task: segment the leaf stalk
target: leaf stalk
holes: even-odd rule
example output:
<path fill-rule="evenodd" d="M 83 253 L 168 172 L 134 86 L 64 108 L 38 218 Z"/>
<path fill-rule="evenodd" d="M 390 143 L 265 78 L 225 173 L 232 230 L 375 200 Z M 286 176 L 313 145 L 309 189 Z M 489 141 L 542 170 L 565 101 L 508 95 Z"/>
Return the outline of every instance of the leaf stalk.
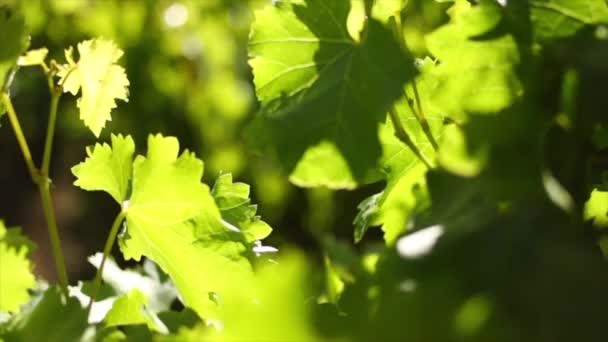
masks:
<path fill-rule="evenodd" d="M 90 312 L 93 304 L 100 289 L 104 266 L 109 255 L 110 254 L 117 236 L 121 224 L 126 217 L 127 211 L 123 209 L 116 217 L 113 223 L 104 247 L 102 260 L 94 278 L 94 282 L 92 291 L 89 303 L 87 307 L 87 316 Z"/>

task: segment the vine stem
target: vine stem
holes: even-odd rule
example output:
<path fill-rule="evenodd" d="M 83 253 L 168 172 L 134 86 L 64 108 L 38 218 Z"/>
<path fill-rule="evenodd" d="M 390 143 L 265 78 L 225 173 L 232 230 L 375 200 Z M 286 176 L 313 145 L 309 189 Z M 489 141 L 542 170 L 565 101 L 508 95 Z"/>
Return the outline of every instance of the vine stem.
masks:
<path fill-rule="evenodd" d="M 127 212 L 126 210 L 120 210 L 122 211 L 118 214 L 113 223 L 104 247 L 102 260 L 98 269 L 95 277 L 92 291 L 89 303 L 87 307 L 87 315 L 89 314 L 96 297 L 100 289 L 103 272 L 104 267 L 107 259 L 112 249 L 118 233 L 118 231 L 122 223 L 126 216 Z"/>
<path fill-rule="evenodd" d="M 422 105 L 419 94 L 415 78 L 412 82 L 412 86 L 416 103 L 417 103 L 418 115 L 419 122 L 427 138 L 431 144 L 434 150 L 437 151 L 438 149 L 438 145 L 431 131 L 427 120 L 423 110 Z"/>
<path fill-rule="evenodd" d="M 58 104 L 59 100 L 61 96 L 61 91 L 53 87 L 49 90 L 51 90 L 51 101 L 50 108 L 49 117 L 45 142 L 44 149 L 42 165 L 41 170 L 42 175 L 49 175 L 50 164 L 54 134 L 56 124 L 56 120 Z"/>
<path fill-rule="evenodd" d="M 31 153 L 17 116 L 9 96 L 6 92 L 2 92 L 2 102 L 7 111 L 8 117 L 21 150 L 27 166 L 28 170 L 33 181 L 36 182 L 39 176 L 38 171 L 34 164 Z"/>
<path fill-rule="evenodd" d="M 48 177 L 48 172 L 42 173 L 34 164 L 29 147 L 22 130 L 16 112 L 8 94 L 4 91 L 2 94 L 2 102 L 7 110 L 10 122 L 23 155 L 31 177 L 34 183 L 38 186 L 43 210 L 47 224 L 48 231 L 58 276 L 60 286 L 64 294 L 68 295 L 68 280 L 63 253 L 59 237 L 50 191 L 50 185 L 51 181 Z M 54 113 L 52 116 L 56 117 L 56 103 Z"/>
<path fill-rule="evenodd" d="M 433 165 L 424 154 L 420 151 L 404 128 L 401 122 L 397 112 L 393 106 L 389 110 L 390 117 L 394 127 L 395 131 L 395 136 L 401 141 L 407 145 L 412 151 L 429 169 L 433 169 L 434 167 Z"/>
<path fill-rule="evenodd" d="M 58 232 L 50 191 L 50 179 L 46 177 L 39 177 L 39 181 L 37 183 L 39 190 L 43 209 L 47 225 L 52 248 L 55 260 L 60 285 L 64 293 L 67 297 L 67 292 L 68 280 L 63 253 Z"/>

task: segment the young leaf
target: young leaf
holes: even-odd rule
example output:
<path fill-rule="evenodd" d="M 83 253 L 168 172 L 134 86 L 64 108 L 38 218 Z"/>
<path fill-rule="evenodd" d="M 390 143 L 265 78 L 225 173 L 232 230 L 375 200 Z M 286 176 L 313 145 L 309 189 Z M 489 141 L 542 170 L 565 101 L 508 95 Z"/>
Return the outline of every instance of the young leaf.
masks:
<path fill-rule="evenodd" d="M 433 93 L 432 100 L 435 106 L 442 109 L 444 113 L 455 118 L 462 118 L 466 112 L 487 113 L 495 113 L 511 105 L 523 90 L 515 69 L 520 61 L 517 43 L 511 34 L 498 25 L 502 16 L 500 6 L 492 1 L 484 1 L 474 6 L 466 1 L 458 1 L 449 11 L 451 17 L 450 22 L 426 36 L 428 50 L 440 61 L 433 74 L 439 82 Z"/>
<path fill-rule="evenodd" d="M 125 259 L 140 260 L 143 255 L 155 262 L 171 277 L 182 296 L 185 304 L 193 309 L 202 317 L 213 317 L 217 307 L 216 300 L 222 296 L 223 289 L 251 276 L 251 266 L 248 258 L 254 254 L 252 240 L 262 238 L 268 234 L 269 227 L 255 216 L 255 208 L 247 204 L 243 207 L 228 208 L 224 206 L 227 217 L 243 228 L 245 233 L 224 220 L 207 186 L 201 182 L 203 171 L 203 163 L 187 150 L 178 157 L 179 143 L 175 137 L 149 136 L 147 157 L 137 156 L 131 169 L 126 166 L 131 163 L 132 145 L 130 138 L 113 137 L 113 150 L 106 146 L 97 146 L 88 159 L 76 167 L 74 172 L 78 177 L 79 185 L 88 190 L 103 190 L 122 200 L 131 173 L 131 198 L 124 202 L 122 210 L 126 212 L 126 231 L 120 236 L 119 243 Z M 217 193 L 223 205 L 234 200 L 248 203 L 246 186 L 242 184 L 233 184 L 230 178 L 223 177 Z M 114 180 L 97 184 L 98 179 L 94 175 L 106 172 Z"/>
<path fill-rule="evenodd" d="M 281 161 L 291 173 L 290 180 L 299 186 L 326 186 L 332 188 L 354 188 L 359 184 L 376 180 L 378 176 L 376 168 L 381 152 L 376 129 L 385 117 L 386 111 L 402 93 L 404 83 L 414 75 L 413 62 L 402 51 L 390 30 L 373 18 L 367 20 L 365 32 L 359 43 L 348 34 L 347 19 L 350 8 L 349 1 L 312 1 L 285 1 L 257 12 L 249 43 L 250 63 L 253 69 L 257 95 L 264 108 L 261 114 L 263 133 L 269 135 Z"/>
<path fill-rule="evenodd" d="M 124 69 L 115 63 L 122 56 L 123 52 L 115 46 L 113 42 L 101 39 L 83 41 L 78 44 L 79 60 L 76 64 L 73 58 L 73 48 L 68 48 L 65 53 L 68 64 L 62 66 L 58 74 L 60 78 L 59 84 L 63 86 L 64 91 L 76 95 L 81 89 L 81 96 L 77 102 L 80 109 L 80 117 L 97 137 L 107 121 L 111 120 L 110 111 L 116 107 L 116 99 L 128 101 L 128 87 L 129 83 Z"/>
<path fill-rule="evenodd" d="M 190 152 L 186 151 L 177 157 L 179 147 L 177 139 L 158 136 L 149 137 L 147 157 L 138 156 L 134 162 L 133 171 L 132 195 L 127 212 L 127 230 L 119 242 L 125 258 L 139 260 L 143 255 L 156 262 L 173 280 L 183 297 L 185 304 L 193 309 L 202 317 L 213 317 L 217 309 L 216 296 L 223 297 L 224 288 L 232 283 L 237 284 L 251 275 L 251 267 L 247 256 L 250 252 L 250 248 L 241 232 L 235 231 L 222 222 L 221 215 L 207 187 L 200 181 L 203 173 L 203 163 Z"/>
<path fill-rule="evenodd" d="M 20 57 L 16 63 L 20 66 L 29 66 L 40 65 L 44 64 L 44 61 L 48 53 L 48 48 L 41 48 L 27 51 L 25 55 Z"/>
<path fill-rule="evenodd" d="M 97 144 L 92 148 L 87 148 L 87 157 L 85 161 L 73 167 L 71 172 L 78 178 L 73 184 L 83 189 L 90 191 L 98 190 L 107 192 L 116 200 L 118 204 L 122 205 L 128 194 L 129 183 L 132 173 L 132 163 L 135 146 L 131 136 L 111 135 L 111 147 L 107 144 Z"/>
<path fill-rule="evenodd" d="M 36 280 L 32 272 L 32 266 L 30 262 L 27 258 L 28 251 L 28 247 L 31 243 L 25 243 L 17 245 L 15 240 L 7 240 L 8 234 L 4 224 L 0 219 L 0 311 L 13 312 L 19 312 L 20 305 L 26 303 L 31 298 L 27 290 L 36 287 Z"/>
<path fill-rule="evenodd" d="M 249 242 L 266 238 L 272 231 L 271 227 L 256 215 L 257 205 L 252 205 L 249 197 L 250 189 L 249 185 L 242 183 L 233 183 L 231 174 L 221 174 L 216 181 L 211 192 L 224 220 L 233 225 L 237 226 L 243 233 Z"/>

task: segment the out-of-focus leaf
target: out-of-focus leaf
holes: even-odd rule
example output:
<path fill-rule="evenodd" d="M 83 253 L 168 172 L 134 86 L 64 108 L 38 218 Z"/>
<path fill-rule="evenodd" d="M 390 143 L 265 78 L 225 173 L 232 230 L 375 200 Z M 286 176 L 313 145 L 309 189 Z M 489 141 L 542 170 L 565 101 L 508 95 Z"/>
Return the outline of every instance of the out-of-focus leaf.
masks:
<path fill-rule="evenodd" d="M 27 48 L 29 44 L 28 34 L 26 30 L 24 17 L 16 1 L 6 0 L 0 1 L 0 40 L 2 43 L 2 49 L 0 49 L 0 90 L 4 91 L 7 84 L 7 78 L 13 68 L 17 65 L 17 61 L 19 57 Z M 0 110 L 0 114 L 4 112 Z"/>
<path fill-rule="evenodd" d="M 27 66 L 42 65 L 48 53 L 48 48 L 41 48 L 27 51 L 26 54 L 20 57 L 17 62 L 19 66 Z"/>
<path fill-rule="evenodd" d="M 116 326 L 131 325 L 146 324 L 151 330 L 163 333 L 168 333 L 168 329 L 156 315 L 148 310 L 146 306 L 148 301 L 145 295 L 135 288 L 128 293 L 117 298 L 114 302 L 110 310 L 105 317 L 104 321 L 107 326 Z"/>
<path fill-rule="evenodd" d="M 608 23 L 608 4 L 603 0 L 535 0 L 530 1 L 531 13 L 531 17 L 537 37 L 542 40 L 560 38 L 566 37 L 574 34 L 585 25 L 590 25 L 602 23 Z"/>
<path fill-rule="evenodd" d="M 36 280 L 32 272 L 32 266 L 30 262 L 27 258 L 29 247 L 33 243 L 14 233 L 8 233 L 3 221 L 0 220 L 0 311 L 11 312 L 15 313 L 19 311 L 21 305 L 27 302 L 30 298 L 28 291 L 36 286 Z"/>
<path fill-rule="evenodd" d="M 472 5 L 466 1 L 458 1 L 450 10 L 450 22 L 426 36 L 427 45 L 430 53 L 440 61 L 434 71 L 438 84 L 432 92 L 432 103 L 447 115 L 456 118 L 463 119 L 466 113 L 495 113 L 511 105 L 522 94 L 522 88 L 516 72 L 520 59 L 517 43 L 511 34 L 499 25 L 502 16 L 500 7 L 495 1 L 483 1 L 477 5 Z"/>
<path fill-rule="evenodd" d="M 608 191 L 602 191 L 595 188 L 591 193 L 590 197 L 586 203 L 584 207 L 584 215 L 585 219 L 592 220 L 594 224 L 600 227 L 608 227 Z"/>
<path fill-rule="evenodd" d="M 70 297 L 65 299 L 61 293 L 60 289 L 56 287 L 51 287 L 43 293 L 42 297 L 37 303 L 33 303 L 30 307 L 19 315 L 14 317 L 5 328 L 6 329 L 0 336 L 7 341 L 46 341 L 51 342 L 78 341 L 83 334 L 87 326 L 86 310 L 80 304 L 76 299 Z"/>

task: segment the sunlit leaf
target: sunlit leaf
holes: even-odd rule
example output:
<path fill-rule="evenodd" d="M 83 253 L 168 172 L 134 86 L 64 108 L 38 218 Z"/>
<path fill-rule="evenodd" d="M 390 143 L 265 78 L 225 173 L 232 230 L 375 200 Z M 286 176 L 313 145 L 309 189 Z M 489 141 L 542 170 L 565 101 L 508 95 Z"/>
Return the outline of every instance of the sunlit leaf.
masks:
<path fill-rule="evenodd" d="M 211 191 L 211 193 L 221 213 L 223 219 L 229 223 L 238 227 L 246 237 L 249 242 L 266 238 L 272 231 L 271 227 L 256 215 L 257 205 L 252 205 L 249 197 L 250 189 L 249 185 L 242 183 L 233 183 L 231 174 L 221 174 L 218 178 Z"/>
<path fill-rule="evenodd" d="M 58 74 L 60 78 L 59 83 L 63 86 L 63 90 L 76 95 L 81 90 L 81 96 L 77 102 L 80 109 L 80 117 L 97 137 L 107 121 L 111 120 L 111 110 L 116 107 L 116 99 L 128 101 L 128 87 L 129 83 L 124 69 L 116 63 L 123 53 L 113 42 L 101 39 L 82 41 L 77 47 L 79 55 L 79 62 L 74 62 L 72 49 L 67 49 L 65 53 L 68 63 L 62 66 Z"/>
<path fill-rule="evenodd" d="M 87 148 L 87 157 L 85 161 L 73 167 L 72 170 L 77 179 L 73 184 L 85 190 L 91 191 L 96 190 L 108 192 L 121 206 L 127 197 L 132 170 L 132 161 L 135 146 L 131 136 L 111 135 L 111 147 L 107 144 L 97 144 L 93 147 Z"/>
<path fill-rule="evenodd" d="M 4 224 L 0 219 L 0 311 L 11 312 L 18 312 L 21 304 L 26 303 L 30 298 L 28 291 L 36 286 L 36 280 L 32 272 L 32 266 L 30 262 L 27 258 L 28 250 L 28 246 L 32 243 L 24 241 L 20 242 L 14 239 L 8 240 L 9 236 Z"/>
<path fill-rule="evenodd" d="M 522 90 L 520 82 L 517 76 L 516 69 L 520 61 L 519 51 L 514 37 L 498 25 L 501 18 L 501 8 L 495 1 L 483 1 L 478 5 L 472 5 L 466 1 L 458 1 L 450 10 L 450 22 L 426 36 L 427 45 L 430 53 L 440 61 L 434 72 L 438 83 L 432 94 L 432 102 L 447 115 L 456 118 L 462 118 L 467 113 L 495 113 L 511 105 L 521 94 Z"/>
<path fill-rule="evenodd" d="M 19 66 L 27 66 L 42 65 L 48 53 L 48 48 L 41 48 L 27 51 L 25 55 L 19 57 L 18 62 L 17 62 Z"/>

